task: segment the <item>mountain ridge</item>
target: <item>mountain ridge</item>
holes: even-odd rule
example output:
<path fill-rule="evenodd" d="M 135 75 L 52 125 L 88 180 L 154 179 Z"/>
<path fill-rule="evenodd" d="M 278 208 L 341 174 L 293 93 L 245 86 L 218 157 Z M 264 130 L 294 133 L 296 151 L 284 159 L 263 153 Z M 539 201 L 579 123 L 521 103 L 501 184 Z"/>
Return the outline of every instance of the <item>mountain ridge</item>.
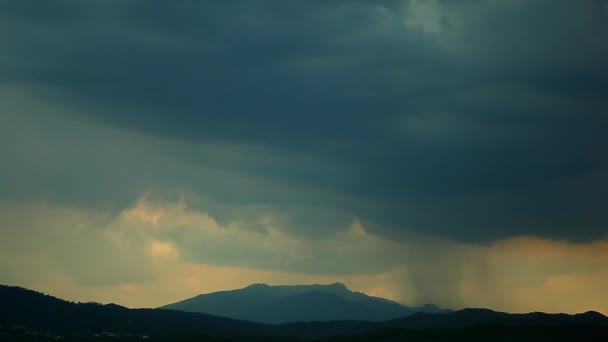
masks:
<path fill-rule="evenodd" d="M 550 340 L 579 340 L 583 337 L 601 335 L 608 341 L 608 317 L 593 311 L 575 314 L 550 314 L 535 312 L 524 314 L 512 314 L 485 309 L 466 309 L 444 314 L 418 313 L 407 317 L 381 322 L 357 321 L 348 320 L 320 322 L 299 322 L 271 325 L 232 319 L 199 313 L 191 313 L 174 310 L 142 309 L 130 309 L 117 304 L 75 303 L 23 288 L 0 285 L 0 337 L 18 335 L 20 331 L 50 332 L 67 336 L 77 336 L 76 340 L 83 340 L 82 336 L 90 336 L 105 332 L 140 336 L 147 335 L 153 336 L 155 340 L 174 340 L 179 337 L 195 336 L 197 341 L 206 336 L 235 337 L 244 340 L 255 337 L 268 337 L 292 340 L 346 336 L 337 341 L 370 341 L 395 340 L 395 336 L 411 341 L 426 340 L 428 336 L 444 336 L 444 340 L 453 340 L 453 333 L 461 334 L 466 341 L 469 336 L 481 336 L 481 340 L 487 340 L 487 334 L 502 334 L 510 336 L 517 340 L 532 340 L 539 335 Z"/>
<path fill-rule="evenodd" d="M 409 307 L 385 298 L 370 296 L 360 292 L 351 291 L 344 284 L 337 282 L 332 284 L 292 285 L 271 285 L 260 283 L 252 284 L 240 289 L 202 294 L 160 307 L 158 309 L 169 309 L 190 312 L 198 312 L 239 319 L 271 324 L 277 324 L 301 321 L 323 321 L 342 320 L 383 321 L 406 316 L 421 311 L 438 313 L 447 311 L 434 305 L 427 305 L 420 307 Z"/>

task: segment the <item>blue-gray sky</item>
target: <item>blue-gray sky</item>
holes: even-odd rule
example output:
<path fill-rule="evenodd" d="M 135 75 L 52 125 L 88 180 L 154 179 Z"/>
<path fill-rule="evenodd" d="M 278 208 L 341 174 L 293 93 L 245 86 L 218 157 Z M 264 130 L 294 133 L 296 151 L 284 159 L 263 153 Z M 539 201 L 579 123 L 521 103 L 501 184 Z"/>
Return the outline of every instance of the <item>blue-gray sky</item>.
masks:
<path fill-rule="evenodd" d="M 66 238 L 61 215 L 76 215 L 86 234 L 75 235 L 97 248 L 49 247 L 52 263 L 74 281 L 94 286 L 147 283 L 156 277 L 144 256 L 150 247 L 191 265 L 210 265 L 331 277 L 383 274 L 401 267 L 406 274 L 372 288 L 394 288 L 393 298 L 412 301 L 432 300 L 459 307 L 472 304 L 458 292 L 464 282 L 490 287 L 496 280 L 496 265 L 476 262 L 477 251 L 512 243 L 555 243 L 563 249 L 585 247 L 604 253 L 608 224 L 608 157 L 608 115 L 608 2 L 603 0 L 373 1 L 66 1 L 43 2 L 1 0 L 0 11 L 0 198 L 5 209 L 1 229 L 13 236 L 12 245 L 35 247 L 40 235 L 52 244 Z M 542 284 L 552 275 L 572 274 L 572 269 L 608 269 L 607 263 L 586 267 L 582 261 L 571 264 L 565 258 L 561 265 L 520 271 Z M 13 265 L 20 252 L 5 252 L 0 278 L 44 288 L 44 284 Z M 125 218 L 135 210 L 151 225 L 150 211 L 173 212 L 172 221 L 152 233 Z M 104 273 L 88 274 L 87 268 L 100 255 L 112 255 Z M 54 223 L 45 228 L 30 220 L 41 205 Z M 128 242 L 143 252 L 117 255 L 111 245 Z M 200 217 L 207 217 L 217 233 L 199 232 Z M 89 254 L 78 266 L 64 254 Z M 355 236 L 372 238 L 361 245 L 346 243 Z M 142 228 L 145 236 L 125 233 Z M 434 267 L 442 276 L 427 274 Z"/>

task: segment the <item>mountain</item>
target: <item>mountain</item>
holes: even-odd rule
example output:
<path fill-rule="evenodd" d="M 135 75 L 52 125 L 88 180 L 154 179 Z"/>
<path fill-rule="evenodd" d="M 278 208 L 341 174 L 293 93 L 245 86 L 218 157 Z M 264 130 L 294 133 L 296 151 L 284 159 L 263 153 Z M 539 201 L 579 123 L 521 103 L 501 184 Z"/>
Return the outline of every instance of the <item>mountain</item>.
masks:
<path fill-rule="evenodd" d="M 498 325 L 506 327 L 539 326 L 547 327 L 566 326 L 602 326 L 608 328 L 608 318 L 600 313 L 591 311 L 571 315 L 562 313 L 556 314 L 549 314 L 541 312 L 537 312 L 518 314 L 513 314 L 495 311 L 487 309 L 471 308 L 460 310 L 445 316 L 422 313 L 418 313 L 409 317 L 393 320 L 391 325 L 412 329 L 423 329 L 454 328 L 478 326 L 493 326 Z"/>
<path fill-rule="evenodd" d="M 424 341 L 517 341 L 522 342 L 555 341 L 608 341 L 608 318 L 600 313 L 591 311 L 572 315 L 566 314 L 550 314 L 539 312 L 520 314 L 512 314 L 484 309 L 477 309 L 469 308 L 442 315 L 436 314 L 418 313 L 404 318 L 383 322 L 377 327 L 360 332 L 338 337 L 328 338 L 327 342 L 370 341 L 378 342 L 389 341 L 407 341 L 411 342 Z M 316 331 L 320 331 L 319 327 L 315 327 Z"/>
<path fill-rule="evenodd" d="M 329 341 L 479 341 L 495 340 L 532 341 L 608 341 L 608 317 L 596 312 L 588 312 L 574 315 L 541 313 L 511 314 L 484 309 L 467 309 L 443 314 L 418 313 L 405 317 L 382 322 L 354 321 L 298 322 L 275 325 L 263 324 L 220 317 L 199 313 L 192 313 L 173 310 L 145 309 L 129 309 L 116 304 L 84 303 L 73 303 L 23 288 L 0 285 L 0 341 L 49 341 L 53 340 L 76 341 L 124 340 L 135 341 L 298 341 L 304 339 L 330 338 Z M 304 291 L 299 294 L 302 301 L 318 295 L 316 291 Z M 319 291 L 326 299 L 334 298 L 330 293 Z M 325 307 L 320 307 L 320 311 L 334 304 L 330 303 Z"/>
<path fill-rule="evenodd" d="M 151 334 L 162 336 L 177 334 L 182 335 L 258 336 L 265 336 L 270 334 L 268 326 L 261 324 L 202 314 L 150 309 L 130 309 L 114 304 L 103 305 L 99 303 L 77 303 L 71 302 L 23 288 L 0 285 L 0 327 L 25 327 L 62 334 L 83 334 L 87 335 L 110 331 L 120 333 L 147 335 Z"/>
<path fill-rule="evenodd" d="M 255 284 L 241 289 L 204 294 L 162 307 L 160 308 L 193 312 L 198 312 L 227 317 L 264 323 L 277 324 L 300 321 L 327 321 L 342 320 L 383 321 L 406 316 L 419 312 L 439 313 L 445 311 L 433 305 L 411 308 L 387 299 L 369 296 L 359 292 L 350 291 L 344 284 L 335 283 L 328 285 L 291 285 L 271 286 L 264 284 Z"/>

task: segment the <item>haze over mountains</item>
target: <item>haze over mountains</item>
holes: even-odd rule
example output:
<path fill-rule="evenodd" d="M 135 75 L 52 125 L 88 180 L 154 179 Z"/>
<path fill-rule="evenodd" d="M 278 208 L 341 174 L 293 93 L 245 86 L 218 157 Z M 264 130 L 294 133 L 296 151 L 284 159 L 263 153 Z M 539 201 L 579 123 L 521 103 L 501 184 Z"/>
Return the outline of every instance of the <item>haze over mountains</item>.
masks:
<path fill-rule="evenodd" d="M 301 321 L 325 321 L 342 320 L 383 321 L 408 316 L 417 312 L 438 313 L 448 311 L 431 304 L 419 307 L 408 307 L 387 299 L 370 296 L 362 293 L 349 290 L 344 284 L 335 283 L 327 285 L 288 285 L 272 286 L 265 284 L 254 284 L 241 289 L 204 294 L 175 303 L 160 307 L 164 309 L 172 309 L 190 312 L 197 312 L 244 320 L 273 324 Z"/>

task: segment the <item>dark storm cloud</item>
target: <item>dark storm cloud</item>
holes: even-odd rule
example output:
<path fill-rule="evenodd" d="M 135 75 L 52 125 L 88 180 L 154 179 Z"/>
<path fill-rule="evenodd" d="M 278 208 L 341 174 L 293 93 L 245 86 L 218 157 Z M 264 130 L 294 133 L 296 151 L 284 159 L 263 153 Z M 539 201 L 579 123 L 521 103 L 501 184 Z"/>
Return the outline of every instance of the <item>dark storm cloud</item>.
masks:
<path fill-rule="evenodd" d="M 292 190 L 281 196 L 268 190 L 247 193 L 216 190 L 221 199 L 272 205 L 287 216 L 285 225 L 310 227 L 341 226 L 352 216 L 380 225 L 384 234 L 398 236 L 406 229 L 472 241 L 486 241 L 525 233 L 581 241 L 605 236 L 608 220 L 601 204 L 607 193 L 605 156 L 608 100 L 608 8 L 605 1 L 583 1 L 397 1 L 375 2 L 310 1 L 297 3 L 275 1 L 223 2 L 56 2 L 42 5 L 19 1 L 3 1 L 1 7 L 2 83 L 30 86 L 39 95 L 81 113 L 79 119 L 126 128 L 178 142 L 172 153 L 184 163 L 240 172 Z M 201 153 L 197 144 L 229 144 L 235 148 Z M 329 192 L 325 198 L 299 194 L 310 188 Z M 195 175 L 183 185 L 197 189 Z M 324 207 L 323 214 L 315 215 L 315 206 Z"/>

